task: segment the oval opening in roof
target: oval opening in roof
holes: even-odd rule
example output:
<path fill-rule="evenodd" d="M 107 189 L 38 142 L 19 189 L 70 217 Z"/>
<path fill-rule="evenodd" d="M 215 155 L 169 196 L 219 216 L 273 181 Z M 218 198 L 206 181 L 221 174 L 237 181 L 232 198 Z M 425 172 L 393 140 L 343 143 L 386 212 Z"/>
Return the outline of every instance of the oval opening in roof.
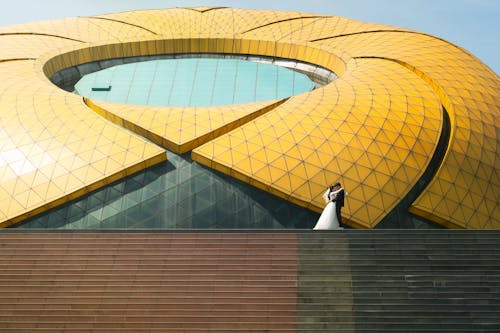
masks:
<path fill-rule="evenodd" d="M 306 75 L 287 68 L 266 63 L 250 61 L 239 59 L 217 58 L 182 58 L 178 59 L 161 59 L 117 65 L 85 75 L 75 84 L 75 93 L 92 99 L 125 104 L 160 106 L 201 107 L 249 103 L 260 101 L 277 100 L 309 91 L 314 89 L 314 84 Z"/>

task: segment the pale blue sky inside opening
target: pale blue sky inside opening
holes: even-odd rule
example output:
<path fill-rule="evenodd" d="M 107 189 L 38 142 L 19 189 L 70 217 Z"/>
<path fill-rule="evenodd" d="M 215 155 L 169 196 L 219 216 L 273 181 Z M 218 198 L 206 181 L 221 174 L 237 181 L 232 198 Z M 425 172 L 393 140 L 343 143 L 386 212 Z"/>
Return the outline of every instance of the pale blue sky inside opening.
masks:
<path fill-rule="evenodd" d="M 252 102 L 277 100 L 309 91 L 314 88 L 313 82 L 304 74 L 282 67 L 270 64 L 237 59 L 211 58 L 191 58 L 187 59 L 166 59 L 138 62 L 114 66 L 92 73 L 88 74 L 81 78 L 75 86 L 75 92 L 91 99 L 125 104 L 158 106 L 201 107 L 251 103 Z"/>

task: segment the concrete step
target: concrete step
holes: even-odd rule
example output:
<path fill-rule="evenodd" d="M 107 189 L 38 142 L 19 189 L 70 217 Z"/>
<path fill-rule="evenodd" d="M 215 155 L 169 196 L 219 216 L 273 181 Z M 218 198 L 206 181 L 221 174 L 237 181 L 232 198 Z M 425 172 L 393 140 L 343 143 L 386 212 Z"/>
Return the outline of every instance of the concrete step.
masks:
<path fill-rule="evenodd" d="M 0 332 L 87 332 L 91 331 L 150 332 L 457 332 L 498 332 L 500 327 L 500 255 L 500 232 L 374 230 L 370 231 L 346 230 L 331 232 L 290 231 L 240 232 L 208 232 L 47 232 L 0 232 Z"/>

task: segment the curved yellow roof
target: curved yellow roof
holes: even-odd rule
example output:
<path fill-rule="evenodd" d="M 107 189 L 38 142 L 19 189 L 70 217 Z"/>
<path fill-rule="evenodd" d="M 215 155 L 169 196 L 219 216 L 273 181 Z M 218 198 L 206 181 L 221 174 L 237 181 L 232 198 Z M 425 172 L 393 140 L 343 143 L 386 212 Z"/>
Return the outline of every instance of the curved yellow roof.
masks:
<path fill-rule="evenodd" d="M 340 180 L 349 193 L 344 212 L 348 225 L 370 229 L 374 227 L 410 193 L 428 168 L 442 136 L 446 141 L 442 158 L 432 179 L 409 208 L 411 212 L 449 227 L 462 228 L 500 228 L 498 201 L 500 197 L 498 118 L 500 114 L 500 79 L 494 72 L 467 51 L 436 37 L 405 29 L 356 21 L 340 17 L 292 12 L 201 7 L 137 11 L 32 23 L 0 28 L 0 226 L 7 226 L 167 158 L 163 147 L 176 152 L 192 151 L 192 159 L 298 204 L 319 212 L 323 205 L 321 195 L 327 185 Z M 291 59 L 325 67 L 340 77 L 321 88 L 280 101 L 214 108 L 133 107 L 84 99 L 54 86 L 49 78 L 60 70 L 93 61 L 122 57 L 204 52 L 226 54 L 246 54 Z"/>

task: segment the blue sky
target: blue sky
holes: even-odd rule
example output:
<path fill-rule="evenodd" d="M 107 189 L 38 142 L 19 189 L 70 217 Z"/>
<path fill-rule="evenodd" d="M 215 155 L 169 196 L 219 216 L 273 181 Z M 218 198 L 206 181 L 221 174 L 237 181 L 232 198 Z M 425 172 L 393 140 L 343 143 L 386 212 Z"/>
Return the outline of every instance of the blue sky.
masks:
<path fill-rule="evenodd" d="M 137 9 L 203 6 L 220 6 L 261 9 L 289 10 L 332 15 L 338 15 L 369 22 L 379 23 L 408 28 L 438 36 L 456 44 L 468 50 L 484 62 L 498 74 L 500 70 L 500 0 L 282 0 L 278 1 L 264 0 L 183 0 L 44 0 L 13 0 L 2 3 L 0 14 L 0 26 L 4 26 L 33 21 L 99 14 Z"/>

